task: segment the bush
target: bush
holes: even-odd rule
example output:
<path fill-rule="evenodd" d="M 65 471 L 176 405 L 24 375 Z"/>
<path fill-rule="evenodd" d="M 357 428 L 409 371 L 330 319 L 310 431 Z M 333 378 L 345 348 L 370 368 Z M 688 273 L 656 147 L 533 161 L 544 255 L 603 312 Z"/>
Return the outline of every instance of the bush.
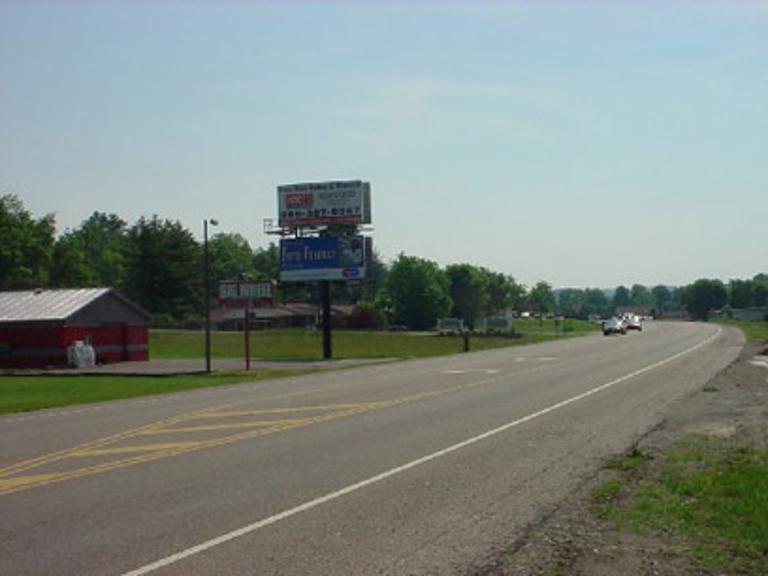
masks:
<path fill-rule="evenodd" d="M 369 304 L 359 304 L 353 310 L 348 320 L 348 325 L 351 329 L 366 330 L 382 330 L 386 325 L 386 321 L 383 312 Z"/>
<path fill-rule="evenodd" d="M 151 328 L 177 329 L 194 330 L 200 330 L 204 328 L 204 319 L 200 316 L 195 314 L 186 316 L 182 319 L 178 319 L 169 314 L 161 313 L 153 314 L 151 324 Z"/>

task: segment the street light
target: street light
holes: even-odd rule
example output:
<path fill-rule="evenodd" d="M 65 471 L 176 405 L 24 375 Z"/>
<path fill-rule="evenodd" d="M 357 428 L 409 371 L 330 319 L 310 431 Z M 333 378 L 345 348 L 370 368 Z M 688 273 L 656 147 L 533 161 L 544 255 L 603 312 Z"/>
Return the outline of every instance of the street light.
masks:
<path fill-rule="evenodd" d="M 208 227 L 209 221 L 211 226 L 218 226 L 218 221 L 214 219 L 203 219 L 204 231 L 204 296 L 205 318 L 205 350 L 206 370 L 207 374 L 211 372 L 211 355 L 210 332 L 210 295 L 209 262 L 208 239 Z"/>

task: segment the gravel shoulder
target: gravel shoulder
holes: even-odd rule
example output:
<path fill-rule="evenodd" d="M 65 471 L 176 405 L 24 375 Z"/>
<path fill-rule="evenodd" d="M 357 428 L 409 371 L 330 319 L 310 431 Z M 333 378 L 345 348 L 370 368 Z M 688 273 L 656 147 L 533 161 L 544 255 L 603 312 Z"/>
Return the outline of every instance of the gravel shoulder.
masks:
<path fill-rule="evenodd" d="M 579 491 L 565 501 L 538 525 L 533 527 L 519 540 L 508 544 L 505 550 L 472 572 L 472 576 L 606 576 L 618 574 L 625 576 L 687 576 L 720 574 L 695 568 L 685 553 L 685 543 L 668 535 L 640 535 L 632 531 L 616 529 L 609 521 L 597 518 L 593 512 L 595 504 L 593 491 L 616 475 L 616 471 L 604 468 L 584 483 Z M 703 435 L 731 440 L 739 444 L 762 448 L 768 448 L 768 349 L 765 344 L 746 343 L 738 360 L 725 369 L 706 385 L 687 398 L 670 406 L 664 421 L 639 441 L 635 449 L 649 458 L 649 466 L 654 467 L 659 460 L 656 456 L 670 449 L 682 438 Z"/>

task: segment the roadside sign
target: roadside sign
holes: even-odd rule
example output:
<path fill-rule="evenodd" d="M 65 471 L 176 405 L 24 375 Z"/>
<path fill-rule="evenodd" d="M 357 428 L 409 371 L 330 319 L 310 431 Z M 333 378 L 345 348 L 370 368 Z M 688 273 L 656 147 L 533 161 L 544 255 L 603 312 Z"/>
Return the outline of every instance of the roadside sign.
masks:
<path fill-rule="evenodd" d="M 315 183 L 303 183 L 278 186 L 278 227 L 327 226 L 343 224 L 350 225 L 371 224 L 370 184 L 359 180 L 335 181 Z"/>
<path fill-rule="evenodd" d="M 366 271 L 366 240 L 363 236 L 339 237 L 317 237 L 282 240 L 280 244 L 281 281 L 359 280 L 364 279 Z"/>
<path fill-rule="evenodd" d="M 222 281 L 219 285 L 219 293 L 220 305 L 225 308 L 268 307 L 272 307 L 274 303 L 274 282 L 270 281 Z"/>

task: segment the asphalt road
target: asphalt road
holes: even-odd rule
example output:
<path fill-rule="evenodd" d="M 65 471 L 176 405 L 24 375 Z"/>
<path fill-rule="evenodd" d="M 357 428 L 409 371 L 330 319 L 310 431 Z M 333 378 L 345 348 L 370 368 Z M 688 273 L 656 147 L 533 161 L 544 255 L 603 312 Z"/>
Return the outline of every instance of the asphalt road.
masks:
<path fill-rule="evenodd" d="M 736 357 L 744 342 L 738 331 L 705 324 L 649 323 L 643 332 L 608 338 L 596 335 L 537 345 L 368 367 L 269 382 L 11 416 L 0 418 L 0 573 L 16 575 L 123 575 L 466 574 L 544 517 L 610 457 L 628 449 L 643 434 L 661 422 L 670 405 L 701 386 Z"/>

